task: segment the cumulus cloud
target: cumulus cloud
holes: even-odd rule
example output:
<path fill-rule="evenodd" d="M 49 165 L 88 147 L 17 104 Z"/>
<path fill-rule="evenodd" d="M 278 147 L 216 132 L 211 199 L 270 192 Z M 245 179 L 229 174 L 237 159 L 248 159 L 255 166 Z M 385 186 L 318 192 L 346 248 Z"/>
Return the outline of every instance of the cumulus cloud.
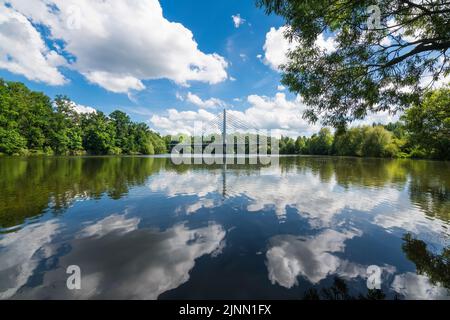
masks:
<path fill-rule="evenodd" d="M 302 117 L 305 107 L 300 98 L 289 100 L 284 93 L 278 93 L 273 97 L 254 95 L 248 96 L 247 101 L 250 107 L 243 111 L 229 110 L 228 114 L 235 119 L 245 124 L 249 127 L 256 130 L 271 130 L 272 136 L 279 136 L 283 135 L 288 136 L 309 135 L 319 130 L 319 125 L 311 125 L 305 120 Z M 169 110 L 168 115 L 155 116 L 151 118 L 151 122 L 156 129 L 166 134 L 174 134 L 181 133 L 192 134 L 194 131 L 194 126 L 195 122 L 201 122 L 206 126 L 214 121 L 216 114 L 210 113 L 204 110 L 184 112 L 179 112 L 175 110 Z M 205 102 L 200 99 L 190 99 L 197 101 L 197 105 L 201 105 Z"/>
<path fill-rule="evenodd" d="M 369 212 L 383 203 L 394 203 L 400 198 L 399 192 L 393 188 L 386 190 L 367 189 L 347 190 L 339 185 L 333 177 L 329 182 L 325 182 L 311 172 L 305 172 L 301 178 L 296 174 L 287 173 L 276 167 L 263 169 L 257 174 L 246 180 L 236 175 L 228 175 L 227 180 L 227 193 L 229 197 L 239 197 L 245 193 L 247 201 L 246 210 L 250 212 L 258 212 L 266 210 L 274 211 L 280 220 L 284 220 L 287 214 L 288 208 L 296 208 L 300 215 L 308 219 L 311 228 L 318 228 L 330 227 L 339 221 L 339 214 L 348 209 L 360 212 Z M 169 196 L 190 195 L 196 195 L 201 198 L 211 196 L 222 187 L 222 177 L 220 172 L 199 179 L 196 172 L 189 171 L 181 175 L 173 173 L 160 178 L 154 178 L 149 186 L 152 191 L 163 192 Z M 389 214 L 384 214 L 373 223 L 380 224 L 385 223 L 387 228 L 394 227 L 387 223 L 392 220 Z M 411 216 L 412 225 L 419 221 Z M 400 226 L 400 222 L 405 220 L 399 219 L 396 226 Z M 395 217 L 397 210 L 391 214 Z M 418 217 L 424 216 L 417 212 Z M 278 190 L 275 195 L 272 190 Z M 307 180 L 308 184 L 303 183 Z M 431 231 L 427 229 L 422 231 Z"/>
<path fill-rule="evenodd" d="M 97 111 L 97 110 L 91 107 L 75 103 L 76 102 L 70 101 L 69 106 L 72 110 L 79 114 L 87 114 L 96 113 Z M 54 102 L 54 107 L 56 107 L 56 105 Z"/>
<path fill-rule="evenodd" d="M 402 295 L 405 299 L 412 300 L 449 300 L 450 298 L 448 290 L 441 286 L 432 284 L 426 276 L 422 275 L 418 275 L 414 273 L 403 273 L 405 274 L 396 275 L 393 282 L 391 286 L 393 290 Z"/>
<path fill-rule="evenodd" d="M 197 259 L 206 255 L 217 256 L 225 246 L 225 240 L 226 232 L 220 225 L 213 223 L 203 227 L 195 228 L 190 228 L 185 224 L 181 224 L 168 228 L 163 231 L 144 229 L 137 229 L 138 218 L 126 218 L 115 215 L 99 221 L 81 231 L 78 237 L 70 243 L 71 250 L 57 261 L 59 266 L 71 265 L 75 262 L 82 269 L 81 290 L 69 291 L 66 286 L 67 275 L 64 268 L 57 268 L 46 273 L 40 286 L 22 292 L 16 297 L 27 299 L 45 296 L 51 299 L 135 299 L 155 300 L 165 292 L 176 288 L 189 280 L 189 273 L 195 266 Z"/>
<path fill-rule="evenodd" d="M 337 43 L 333 37 L 325 37 L 324 33 L 323 33 L 319 35 L 316 41 L 316 46 L 320 47 L 319 48 L 327 53 L 331 53 L 337 50 Z"/>
<path fill-rule="evenodd" d="M 215 53 L 207 54 L 200 51 L 191 31 L 179 23 L 171 22 L 164 18 L 162 9 L 158 0 L 135 0 L 117 1 L 89 0 L 37 0 L 32 2 L 21 0 L 3 0 L 2 4 L 9 3 L 11 8 L 2 8 L 2 20 L 3 38 L 0 44 L 1 49 L 8 57 L 2 64 L 3 68 L 25 75 L 31 79 L 41 80 L 51 84 L 62 84 L 64 79 L 55 66 L 61 63 L 60 54 L 49 51 L 36 28 L 28 21 L 45 26 L 49 31 L 48 40 L 53 41 L 60 40 L 63 44 L 61 51 L 74 58 L 69 67 L 84 75 L 91 82 L 113 92 L 126 93 L 132 90 L 143 90 L 145 87 L 142 81 L 154 79 L 169 79 L 184 86 L 190 81 L 198 81 L 214 84 L 227 79 L 227 63 L 224 58 Z M 24 64 L 28 57 L 18 55 L 19 51 L 31 55 L 39 64 Z M 12 28 L 23 32 L 6 32 Z"/>
<path fill-rule="evenodd" d="M 26 16 L 0 3 L 0 69 L 5 69 L 13 73 L 20 74 L 33 81 L 42 82 L 53 85 L 64 85 L 67 81 L 64 76 L 59 72 L 58 67 L 66 63 L 64 58 L 55 51 L 48 49 L 40 34 L 33 26 Z"/>
<path fill-rule="evenodd" d="M 281 65 L 286 65 L 289 61 L 287 54 L 298 46 L 298 42 L 294 41 L 291 41 L 284 36 L 288 29 L 285 25 L 277 29 L 273 27 L 270 30 L 266 35 L 266 40 L 263 48 L 265 53 L 263 61 L 266 65 L 270 66 L 274 70 L 279 71 Z M 324 34 L 320 34 L 316 41 L 316 44 L 320 49 L 330 53 L 336 50 L 336 43 L 334 38 L 330 37 L 326 38 Z"/>
<path fill-rule="evenodd" d="M 199 123 L 204 124 L 212 123 L 215 119 L 216 115 L 205 110 L 201 109 L 198 111 L 179 111 L 175 109 L 170 109 L 167 111 L 167 115 L 154 115 L 150 120 L 154 128 L 158 131 L 164 134 L 170 135 L 185 134 L 190 135 L 194 134 L 195 128 Z"/>
<path fill-rule="evenodd" d="M 265 55 L 263 60 L 265 64 L 269 65 L 274 70 L 278 71 L 280 66 L 288 63 L 287 53 L 292 50 L 297 46 L 297 42 L 291 42 L 283 36 L 285 32 L 286 32 L 287 28 L 283 26 L 278 29 L 272 27 L 266 35 L 266 40 L 263 48 Z"/>
<path fill-rule="evenodd" d="M 114 214 L 98 222 L 90 225 L 85 228 L 78 234 L 78 238 L 95 237 L 100 238 L 112 232 L 115 232 L 119 234 L 125 234 L 136 230 L 139 224 L 140 220 L 139 218 L 128 218 L 124 215 Z"/>
<path fill-rule="evenodd" d="M 345 242 L 359 234 L 350 231 L 342 232 L 328 229 L 316 236 L 310 237 L 305 239 L 290 235 L 276 236 L 270 240 L 271 245 L 266 254 L 269 278 L 272 283 L 285 287 L 289 289 L 298 284 L 298 277 L 303 275 L 311 284 L 316 284 L 331 274 L 337 274 L 344 278 L 352 278 L 365 275 L 367 269 L 362 266 L 351 263 L 338 257 L 335 253 L 342 253 L 345 249 Z"/>
<path fill-rule="evenodd" d="M 0 252 L 0 299 L 8 299 L 15 295 L 22 286 L 26 284 L 28 280 L 38 266 L 41 260 L 50 257 L 53 253 L 50 244 L 53 238 L 58 234 L 60 225 L 54 220 L 31 225 L 17 232 L 4 235 L 0 240 L 0 246 L 2 249 Z"/>
<path fill-rule="evenodd" d="M 225 107 L 226 105 L 227 104 L 223 101 L 219 99 L 215 98 L 211 98 L 206 100 L 202 100 L 199 96 L 189 92 L 186 97 L 186 100 L 191 103 L 199 107 L 200 108 L 207 109 L 211 109 L 219 107 Z"/>
<path fill-rule="evenodd" d="M 384 124 L 393 123 L 399 121 L 401 115 L 400 113 L 394 114 L 392 114 L 388 111 L 381 111 L 379 112 L 369 112 L 366 117 L 362 120 L 358 120 L 352 123 L 352 126 L 369 125 L 370 127 L 373 123 L 377 123 Z"/>
<path fill-rule="evenodd" d="M 240 26 L 246 22 L 246 20 L 241 17 L 240 14 L 236 14 L 238 15 L 232 15 L 232 18 L 235 28 L 239 28 Z"/>
<path fill-rule="evenodd" d="M 93 108 L 92 107 L 86 106 L 72 102 L 72 107 L 76 113 L 81 114 L 89 114 L 98 112 Z"/>
<path fill-rule="evenodd" d="M 200 179 L 197 173 L 193 171 L 189 171 L 181 175 L 176 173 L 168 172 L 163 176 L 153 178 L 148 186 L 152 192 L 160 192 L 165 194 L 169 197 L 182 196 L 193 196 L 204 197 L 212 193 L 217 192 L 220 179 L 220 174 L 212 172 Z"/>

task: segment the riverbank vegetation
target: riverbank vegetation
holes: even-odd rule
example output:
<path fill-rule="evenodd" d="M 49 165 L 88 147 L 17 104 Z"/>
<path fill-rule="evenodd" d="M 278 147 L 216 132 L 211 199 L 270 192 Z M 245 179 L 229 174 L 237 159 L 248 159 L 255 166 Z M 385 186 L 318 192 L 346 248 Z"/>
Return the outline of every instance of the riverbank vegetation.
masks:
<path fill-rule="evenodd" d="M 24 84 L 15 82 L 6 82 L 0 78 L 0 153 L 8 155 L 80 155 L 84 154 L 103 155 L 138 154 L 152 155 L 166 152 L 165 142 L 157 133 L 151 131 L 145 123 L 133 123 L 129 116 L 120 111 L 115 111 L 108 116 L 101 112 L 79 113 L 74 103 L 64 96 L 58 96 L 53 102 L 47 95 L 29 90 Z"/>
<path fill-rule="evenodd" d="M 66 96 L 57 96 L 53 101 L 43 93 L 33 92 L 21 83 L 7 82 L 0 79 L 0 154 L 13 155 L 81 155 L 85 154 L 100 155 L 132 155 L 137 154 L 150 155 L 167 153 L 173 147 L 171 136 L 163 137 L 149 129 L 145 123 L 133 123 L 129 116 L 121 111 L 115 111 L 108 116 L 101 112 L 80 113 L 73 102 Z M 280 154 L 356 156 L 361 157 L 404 158 L 420 158 L 450 160 L 450 89 L 445 88 L 426 93 L 421 103 L 415 104 L 407 109 L 399 122 L 386 125 L 375 124 L 371 126 L 341 127 L 333 132 L 326 127 L 310 137 L 303 136 L 296 139 L 285 137 L 280 138 Z"/>
<path fill-rule="evenodd" d="M 426 93 L 422 103 L 414 105 L 406 110 L 400 121 L 386 125 L 376 124 L 369 126 L 363 126 L 339 129 L 333 134 L 330 129 L 324 128 L 311 137 L 300 137 L 295 140 L 284 136 L 280 141 L 280 154 L 330 155 L 368 157 L 407 158 L 417 158 L 450 160 L 450 89 L 445 88 Z"/>

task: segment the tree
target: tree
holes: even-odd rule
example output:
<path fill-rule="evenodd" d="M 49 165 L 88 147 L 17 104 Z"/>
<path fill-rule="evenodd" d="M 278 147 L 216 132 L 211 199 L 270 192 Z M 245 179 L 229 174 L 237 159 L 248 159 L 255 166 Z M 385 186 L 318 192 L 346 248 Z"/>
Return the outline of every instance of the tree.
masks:
<path fill-rule="evenodd" d="M 295 153 L 298 154 L 306 154 L 308 153 L 306 145 L 306 142 L 307 138 L 305 137 L 298 137 L 295 143 Z"/>
<path fill-rule="evenodd" d="M 151 155 L 155 154 L 156 150 L 155 152 L 154 140 L 156 144 L 156 139 L 153 138 L 147 125 L 143 123 L 142 123 L 135 125 L 136 135 L 137 141 L 136 139 L 137 152 L 147 155 Z"/>
<path fill-rule="evenodd" d="M 295 154 L 295 142 L 292 138 L 288 137 L 281 137 L 280 142 L 280 153 L 286 155 L 290 155 Z"/>
<path fill-rule="evenodd" d="M 150 131 L 148 125 L 141 123 L 133 123 L 128 115 L 120 111 L 115 111 L 108 117 L 100 112 L 88 114 L 82 114 L 77 112 L 75 103 L 66 96 L 59 95 L 53 101 L 47 96 L 42 93 L 31 91 L 22 83 L 8 82 L 0 79 L 0 153 L 10 154 L 27 154 L 31 152 L 37 154 L 78 155 L 87 152 L 98 155 L 113 154 L 143 154 L 166 153 L 165 141 L 157 134 Z"/>
<path fill-rule="evenodd" d="M 319 155 L 327 155 L 331 154 L 333 142 L 333 137 L 329 128 L 322 128 L 319 133 L 320 134 L 314 134 L 311 138 L 309 148 L 310 154 Z"/>
<path fill-rule="evenodd" d="M 364 130 L 361 128 L 352 128 L 347 130 L 341 131 L 336 131 L 334 141 L 333 150 L 336 155 L 343 156 L 362 156 L 362 147 L 364 139 Z"/>
<path fill-rule="evenodd" d="M 392 144 L 392 134 L 381 126 L 375 126 L 377 127 L 366 128 L 364 135 L 364 139 L 362 147 L 362 152 L 363 156 L 370 157 L 391 157 L 395 156 L 398 151 Z"/>
<path fill-rule="evenodd" d="M 0 79 L 0 127 L 7 132 L 2 133 L 5 153 L 16 153 L 20 151 L 33 150 L 41 150 L 48 145 L 48 131 L 50 127 L 49 123 L 52 117 L 52 109 L 51 100 L 42 93 L 30 91 L 26 86 L 21 83 L 15 82 L 6 82 Z M 22 144 L 25 140 L 25 145 Z"/>
<path fill-rule="evenodd" d="M 417 104 L 405 112 L 404 120 L 406 127 L 410 134 L 410 141 L 419 148 L 425 151 L 428 156 L 434 158 L 450 160 L 450 88 L 442 89 L 427 93 L 422 104 Z"/>
<path fill-rule="evenodd" d="M 298 45 L 289 54 L 289 62 L 283 66 L 283 82 L 292 91 L 301 95 L 309 108 L 303 116 L 313 122 L 323 119 L 324 124 L 339 127 L 352 120 L 364 118 L 368 113 L 386 110 L 395 112 L 409 106 L 413 102 L 417 103 L 425 90 L 433 82 L 450 72 L 449 60 L 450 36 L 450 3 L 442 0 L 413 1 L 403 0 L 310 0 L 306 1 L 288 0 L 257 0 L 258 5 L 265 8 L 267 13 L 275 13 L 284 17 L 287 25 L 286 37 Z M 333 50 L 325 50 L 318 45 L 317 38 L 324 36 L 334 36 L 335 44 Z M 377 13 L 380 9 L 379 20 Z M 425 81 L 427 85 L 420 85 Z"/>
<path fill-rule="evenodd" d="M 50 132 L 50 146 L 55 153 L 59 155 L 72 154 L 74 155 L 83 153 L 82 136 L 82 132 L 80 116 L 75 110 L 73 102 L 66 96 L 57 96 L 54 102 L 55 110 L 52 118 Z"/>
<path fill-rule="evenodd" d="M 21 152 L 26 149 L 26 143 L 27 143 L 26 139 L 22 136 L 15 130 L 6 130 L 0 127 L 0 152 L 5 153 L 10 155 L 13 154 L 17 154 Z"/>
<path fill-rule="evenodd" d="M 121 111 L 116 110 L 109 116 L 115 128 L 115 143 L 116 147 L 121 149 L 125 153 L 129 154 L 135 152 L 134 141 L 134 134 L 130 117 L 128 115 Z"/>
<path fill-rule="evenodd" d="M 88 152 L 94 154 L 100 155 L 111 154 L 120 154 L 121 150 L 115 146 L 115 129 L 113 123 L 101 112 L 96 112 L 98 113 L 86 115 L 83 120 L 83 145 Z"/>

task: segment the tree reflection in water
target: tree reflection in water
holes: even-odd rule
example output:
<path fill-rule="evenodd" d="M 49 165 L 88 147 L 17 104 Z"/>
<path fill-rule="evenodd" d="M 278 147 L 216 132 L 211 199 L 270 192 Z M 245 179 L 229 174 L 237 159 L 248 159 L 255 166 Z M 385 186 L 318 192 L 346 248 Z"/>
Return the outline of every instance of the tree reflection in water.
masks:
<path fill-rule="evenodd" d="M 402 249 L 409 260 L 415 264 L 416 268 L 416 274 L 426 276 L 433 285 L 444 287 L 450 292 L 450 265 L 449 261 L 450 255 L 450 247 L 444 248 L 441 254 L 436 254 L 427 249 L 426 243 L 420 240 L 416 239 L 410 234 L 404 234 Z M 350 295 L 348 286 L 344 279 L 335 276 L 333 285 L 319 290 L 312 288 L 307 290 L 302 297 L 303 300 L 385 300 L 387 295 L 384 291 L 375 289 L 370 290 L 365 294 Z M 392 299 L 401 299 L 397 292 Z"/>
<path fill-rule="evenodd" d="M 406 234 L 403 239 L 404 241 L 402 248 L 408 259 L 416 265 L 416 270 L 417 274 L 427 276 L 432 284 L 442 286 L 449 290 L 450 290 L 450 247 L 444 248 L 442 254 L 436 254 L 428 250 L 425 242 L 414 238 L 411 234 Z"/>
<path fill-rule="evenodd" d="M 0 158 L 0 228 L 9 228 L 22 224 L 26 219 L 40 215 L 48 208 L 55 213 L 62 213 L 78 198 L 98 199 L 105 195 L 116 201 L 127 195 L 131 187 L 143 185 L 150 176 L 162 171 L 173 171 L 180 175 L 197 170 L 213 170 L 218 168 L 204 165 L 197 166 L 191 165 L 174 166 L 169 159 L 159 159 L 144 157 L 84 157 L 79 158 Z M 345 188 L 357 187 L 370 188 L 394 187 L 401 189 L 407 185 L 411 201 L 427 215 L 446 221 L 450 221 L 450 163 L 444 162 L 374 159 L 303 157 L 280 158 L 280 172 L 295 171 L 301 173 L 310 172 L 325 182 L 335 179 L 338 184 Z M 247 165 L 239 167 L 237 171 L 230 167 L 236 175 L 258 175 L 260 167 Z"/>
<path fill-rule="evenodd" d="M 257 275 L 267 282 L 267 291 L 258 290 L 263 280 L 248 284 L 247 292 L 271 296 L 301 297 L 303 293 L 296 280 L 298 276 L 318 287 L 322 280 L 338 275 L 346 279 L 362 279 L 365 275 L 367 256 L 374 252 L 371 262 L 387 265 L 404 273 L 396 274 L 388 292 L 370 291 L 358 292 L 361 283 L 353 283 L 337 278 L 330 288 L 310 290 L 304 293 L 304 299 L 390 299 L 395 291 L 399 298 L 411 299 L 448 297 L 450 269 L 448 264 L 449 248 L 438 255 L 432 246 L 447 247 L 435 237 L 447 237 L 450 207 L 450 164 L 444 162 L 316 157 L 298 157 L 280 158 L 279 166 L 270 168 L 250 165 L 238 166 L 173 165 L 170 159 L 143 157 L 82 157 L 75 158 L 0 158 L 0 232 L 1 252 L 9 252 L 13 258 L 18 257 L 16 265 L 6 267 L 23 268 L 23 261 L 32 262 L 24 281 L 40 266 L 46 265 L 39 252 L 53 253 L 52 259 L 61 259 L 56 253 L 42 249 L 51 246 L 58 249 L 66 248 L 76 236 L 80 228 L 101 219 L 111 220 L 116 212 L 129 211 L 130 217 L 139 219 L 141 228 L 155 227 L 164 230 L 183 222 L 196 223 L 214 221 L 226 230 L 237 230 L 226 237 L 229 251 L 221 264 L 204 266 L 203 273 L 216 274 L 230 260 L 236 261 L 234 275 L 237 284 L 249 279 L 236 256 L 250 257 L 253 249 L 262 252 L 269 239 L 278 239 L 276 244 L 284 250 L 272 262 L 292 262 L 297 264 L 293 271 L 290 264 L 279 264 L 280 273 L 273 273 L 272 284 L 267 279 L 267 268 L 261 267 Z M 401 252 L 401 237 L 408 231 L 423 240 L 406 234 L 403 239 L 403 256 Z M 389 247 L 381 243 L 385 236 L 390 236 Z M 91 238 L 86 247 L 92 247 L 97 240 Z M 123 244 L 127 237 L 118 237 L 117 244 Z M 104 204 L 108 205 L 104 217 L 100 212 Z M 258 261 L 259 257 L 248 258 L 252 265 Z M 235 210 L 239 215 L 227 215 L 228 210 Z M 307 263 L 312 261 L 307 254 L 313 255 L 315 264 Z M 116 224 L 123 228 L 123 221 L 119 219 Z M 225 290 L 217 285 L 217 294 Z M 305 244 L 304 239 L 316 240 Z M 21 236 L 21 230 L 30 237 Z M 416 271 L 407 259 L 416 265 Z M 83 205 L 79 200 L 88 200 Z M 282 286 L 273 286 L 274 282 Z"/>
<path fill-rule="evenodd" d="M 344 280 L 335 276 L 333 285 L 331 287 L 325 288 L 319 291 L 314 288 L 307 290 L 301 300 L 382 300 L 386 299 L 385 293 L 381 290 L 374 289 L 368 291 L 367 295 L 360 294 L 356 296 L 350 295 L 348 286 Z"/>

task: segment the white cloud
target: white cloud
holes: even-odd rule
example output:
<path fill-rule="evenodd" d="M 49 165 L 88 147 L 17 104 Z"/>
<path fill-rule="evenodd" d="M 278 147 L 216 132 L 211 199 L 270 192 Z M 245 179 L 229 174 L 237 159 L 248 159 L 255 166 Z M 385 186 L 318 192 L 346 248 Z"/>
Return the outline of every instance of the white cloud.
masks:
<path fill-rule="evenodd" d="M 229 110 L 228 114 L 253 129 L 260 130 L 271 130 L 272 135 L 277 136 L 283 135 L 288 136 L 309 135 L 319 130 L 319 125 L 310 125 L 302 116 L 305 107 L 299 98 L 289 101 L 284 93 L 278 93 L 273 98 L 264 96 L 250 95 L 246 100 L 251 106 L 244 111 Z M 201 122 L 206 126 L 214 121 L 217 115 L 203 110 L 196 112 L 191 111 L 187 112 L 179 112 L 175 110 L 169 110 L 169 114 L 165 116 L 155 116 L 150 120 L 157 130 L 165 134 L 172 134 L 181 133 L 192 134 L 194 131 L 194 125 L 196 121 Z M 204 108 L 205 101 L 195 96 L 191 96 L 190 101 Z M 209 105 L 215 105 L 211 101 Z"/>
<path fill-rule="evenodd" d="M 153 115 L 154 113 L 150 110 L 147 108 L 136 106 L 132 106 L 134 107 L 122 107 L 126 112 L 136 114 L 142 116 L 149 117 Z"/>
<path fill-rule="evenodd" d="M 75 112 L 79 114 L 85 114 L 96 113 L 97 111 L 97 110 L 91 107 L 78 104 L 72 101 L 70 101 L 69 104 L 69 108 L 70 108 Z M 56 103 L 54 103 L 53 105 L 55 109 L 56 107 Z"/>
<path fill-rule="evenodd" d="M 395 276 L 394 280 L 391 286 L 393 290 L 402 295 L 405 299 L 410 300 L 448 300 L 449 298 L 447 289 L 443 287 L 437 285 L 433 285 L 427 277 L 423 275 L 418 275 L 414 273 L 407 273 Z"/>
<path fill-rule="evenodd" d="M 144 84 L 138 79 L 132 76 L 120 75 L 106 72 L 98 71 L 88 72 L 84 73 L 85 77 L 92 83 L 97 84 L 109 91 L 117 93 L 126 93 L 132 90 L 139 91 L 145 89 Z"/>
<path fill-rule="evenodd" d="M 226 103 L 225 102 L 221 100 L 216 98 L 212 98 L 205 100 L 203 100 L 198 96 L 189 92 L 188 93 L 185 99 L 189 102 L 199 107 L 200 108 L 206 109 L 210 109 L 220 107 L 225 107 Z"/>
<path fill-rule="evenodd" d="M 163 134 L 173 135 L 180 134 L 186 134 L 191 135 L 193 134 L 196 123 L 200 122 L 206 124 L 213 122 L 216 116 L 216 115 L 209 112 L 201 108 L 199 111 L 179 111 L 175 109 L 169 109 L 166 116 L 154 115 L 150 120 L 156 130 Z"/>
<path fill-rule="evenodd" d="M 286 87 L 282 85 L 278 85 L 277 88 L 278 91 L 282 91 L 286 90 Z"/>
<path fill-rule="evenodd" d="M 355 126 L 367 125 L 371 126 L 373 123 L 377 123 L 384 124 L 393 123 L 399 121 L 401 114 L 397 113 L 398 114 L 390 114 L 389 111 L 382 111 L 378 112 L 369 112 L 367 116 L 362 120 L 357 120 L 350 125 Z"/>
<path fill-rule="evenodd" d="M 77 236 L 79 238 L 93 237 L 100 238 L 112 232 L 115 232 L 122 235 L 133 231 L 137 229 L 140 222 L 140 218 L 128 218 L 124 215 L 113 214 L 96 223 L 90 225 L 83 229 Z"/>
<path fill-rule="evenodd" d="M 365 275 L 366 271 L 364 267 L 354 264 L 340 258 L 334 254 L 344 252 L 346 241 L 355 237 L 358 233 L 347 231 L 343 233 L 328 229 L 314 237 L 302 238 L 290 235 L 277 236 L 271 239 L 271 246 L 266 255 L 269 278 L 272 284 L 277 284 L 289 289 L 298 284 L 297 278 L 301 276 L 305 277 L 311 284 L 316 284 L 331 274 L 337 274 L 344 278 L 352 278 Z"/>
<path fill-rule="evenodd" d="M 337 50 L 337 43 L 333 37 L 331 37 L 325 38 L 325 36 L 322 32 L 322 34 L 320 34 L 316 41 L 316 45 L 322 50 L 323 50 L 327 53 L 331 53 Z"/>
<path fill-rule="evenodd" d="M 27 30 L 19 40 L 16 31 L 9 33 L 15 35 L 11 41 L 15 45 L 16 51 L 27 52 L 16 43 L 33 41 L 34 55 L 40 54 L 41 65 L 46 66 L 47 75 L 28 66 L 26 74 L 31 78 L 43 77 L 45 81 L 54 84 L 62 83 L 63 79 L 56 68 L 49 67 L 49 61 L 58 60 L 54 53 L 47 58 L 49 54 L 37 31 L 26 20 L 30 20 L 34 23 L 43 25 L 49 29 L 51 40 L 62 40 L 64 44 L 64 51 L 76 58 L 70 67 L 84 75 L 90 82 L 97 84 L 112 92 L 127 93 L 131 90 L 141 90 L 145 88 L 143 80 L 159 79 L 166 78 L 184 86 L 190 81 L 198 81 L 214 84 L 228 79 L 226 69 L 228 65 L 224 58 L 215 53 L 207 54 L 200 51 L 191 31 L 179 23 L 171 22 L 164 18 L 162 9 L 158 0 L 135 0 L 117 1 L 89 0 L 37 0 L 32 2 L 21 0 L 3 0 L 2 2 L 10 3 L 22 20 L 19 30 Z M 27 58 L 22 58 L 18 63 L 16 72 L 26 73 L 22 69 Z M 2 9 L 3 14 L 11 15 L 12 9 Z M 1 40 L 1 50 L 5 50 L 7 42 Z M 12 64 L 8 70 L 13 70 Z M 54 78 L 53 82 L 48 80 Z"/>
<path fill-rule="evenodd" d="M 416 235 L 420 238 L 425 235 L 428 239 L 437 238 L 432 242 L 438 244 L 439 235 L 446 234 L 445 224 L 438 219 L 431 220 L 418 208 L 411 205 L 409 201 L 395 185 L 388 184 L 383 188 L 363 188 L 356 185 L 349 189 L 339 184 L 337 175 L 331 175 L 328 181 L 324 181 L 320 176 L 310 171 L 302 173 L 301 178 L 297 171 L 287 172 L 278 167 L 272 167 L 259 170 L 258 174 L 245 179 L 238 175 L 228 175 L 227 180 L 227 197 L 240 197 L 245 193 L 247 201 L 246 210 L 250 212 L 257 212 L 266 211 L 275 212 L 280 221 L 285 221 L 289 208 L 295 208 L 301 216 L 308 220 L 310 227 L 314 229 L 330 228 L 345 223 L 345 211 L 349 210 L 356 213 L 359 217 L 364 214 L 368 215 L 368 220 L 374 225 L 381 227 L 389 233 L 397 233 L 401 236 L 408 232 Z M 188 171 L 181 176 L 176 173 L 154 178 L 149 186 L 152 191 L 163 192 L 170 197 L 181 195 L 197 195 L 203 203 L 208 198 L 215 199 L 214 195 L 222 186 L 223 181 L 220 171 L 199 179 L 196 172 Z M 392 210 L 383 210 L 387 206 Z M 308 184 L 303 183 L 308 180 Z M 276 194 L 272 190 L 277 190 Z"/>
<path fill-rule="evenodd" d="M 0 246 L 2 249 L 0 253 L 0 299 L 7 299 L 15 295 L 20 288 L 25 285 L 39 264 L 40 259 L 47 258 L 53 254 L 50 245 L 53 238 L 58 234 L 60 225 L 54 220 L 42 223 L 34 224 L 26 227 L 17 232 L 4 235 L 0 241 Z"/>
<path fill-rule="evenodd" d="M 298 46 L 298 42 L 294 40 L 290 42 L 284 35 L 288 29 L 285 25 L 277 29 L 273 27 L 270 30 L 266 35 L 266 40 L 263 48 L 265 53 L 263 61 L 266 65 L 270 66 L 274 70 L 279 71 L 281 65 L 286 65 L 289 61 L 287 54 Z M 333 37 L 325 38 L 325 34 L 320 34 L 316 41 L 316 46 L 328 53 L 330 53 L 336 50 L 336 43 Z"/>
<path fill-rule="evenodd" d="M 78 104 L 73 103 L 73 105 L 72 106 L 76 113 L 77 112 L 79 114 L 87 114 L 94 113 L 98 112 L 94 108 Z"/>
<path fill-rule="evenodd" d="M 283 26 L 278 29 L 272 27 L 266 35 L 266 40 L 263 48 L 265 53 L 264 63 L 270 66 L 273 70 L 278 70 L 281 65 L 288 63 L 287 53 L 296 47 L 297 43 L 290 41 L 283 36 L 287 29 L 288 28 Z"/>
<path fill-rule="evenodd" d="M 277 136 L 283 135 L 294 136 L 311 134 L 319 129 L 319 125 L 311 125 L 301 117 L 306 108 L 299 97 L 293 100 L 287 99 L 285 93 L 277 93 L 275 97 L 271 97 L 255 95 L 250 95 L 246 100 L 251 106 L 243 112 L 235 111 L 230 111 L 230 113 L 242 121 L 246 122 L 253 128 L 264 130 L 272 130 L 272 133 Z"/>
<path fill-rule="evenodd" d="M 213 172 L 210 174 L 199 179 L 197 173 L 189 170 L 182 175 L 175 173 L 168 172 L 163 176 L 152 179 L 148 186 L 151 191 L 163 193 L 169 197 L 182 196 L 193 196 L 204 197 L 217 191 L 217 186 L 221 178 L 220 174 Z"/>
<path fill-rule="evenodd" d="M 54 51 L 47 48 L 40 34 L 25 16 L 2 4 L 0 6 L 0 69 L 5 69 L 13 73 L 23 75 L 28 79 L 34 81 L 43 82 L 52 85 L 64 85 L 67 81 L 59 71 L 58 68 L 66 63 L 64 58 Z"/>
<path fill-rule="evenodd" d="M 236 14 L 238 15 L 232 15 L 232 18 L 235 28 L 239 28 L 240 26 L 246 22 L 246 20 L 241 17 L 240 14 Z"/>
<path fill-rule="evenodd" d="M 113 215 L 86 227 L 70 244 L 71 251 L 58 259 L 58 266 L 71 265 L 75 260 L 82 270 L 81 290 L 69 291 L 66 286 L 67 274 L 60 267 L 45 273 L 41 285 L 17 293 L 17 299 L 36 299 L 44 296 L 50 299 L 135 299 L 155 300 L 163 293 L 176 288 L 189 281 L 191 271 L 195 266 L 197 258 L 207 255 L 215 258 L 225 246 L 226 231 L 220 225 L 213 223 L 197 228 L 190 228 L 184 223 L 173 226 L 163 231 L 138 228 L 139 218 L 127 218 L 117 215 Z M 116 251 L 119 246 L 127 250 Z M 26 263 L 26 258 L 31 257 L 27 254 L 22 262 Z M 22 240 L 15 243 L 24 243 Z"/>

